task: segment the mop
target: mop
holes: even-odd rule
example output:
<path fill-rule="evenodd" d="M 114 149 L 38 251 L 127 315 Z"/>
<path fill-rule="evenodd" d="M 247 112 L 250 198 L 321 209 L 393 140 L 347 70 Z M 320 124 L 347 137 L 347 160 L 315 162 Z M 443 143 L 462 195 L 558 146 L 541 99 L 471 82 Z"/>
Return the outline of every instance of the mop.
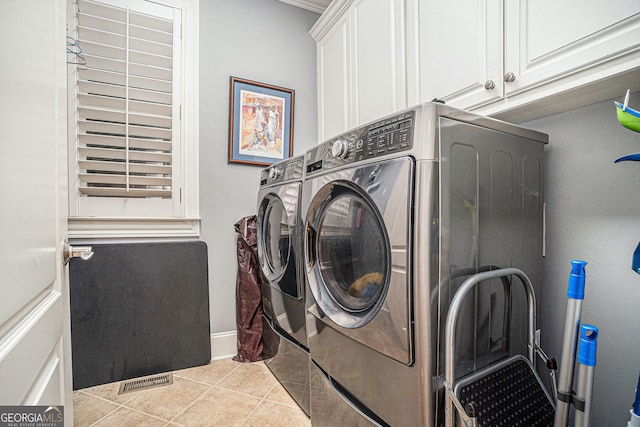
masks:
<path fill-rule="evenodd" d="M 596 363 L 598 328 L 592 325 L 582 324 L 580 332 L 580 343 L 578 355 L 578 375 L 576 395 L 574 396 L 573 403 L 576 410 L 574 424 L 575 427 L 588 427 L 590 423 L 591 404 L 592 396 L 594 371 Z"/>
<path fill-rule="evenodd" d="M 583 261 L 576 260 L 571 261 L 572 267 L 569 280 L 567 296 L 568 300 L 565 321 L 565 326 L 562 349 L 561 358 L 558 375 L 557 401 L 554 422 L 554 427 L 566 427 L 568 420 L 570 407 L 573 396 L 572 390 L 574 367 L 574 362 L 576 354 L 578 333 L 583 299 L 584 299 L 585 273 L 584 268 L 587 263 Z"/>
<path fill-rule="evenodd" d="M 586 275 L 584 269 L 586 261 L 573 260 L 568 287 L 567 298 L 568 296 L 561 360 L 558 378 L 558 385 L 556 394 L 557 400 L 554 422 L 554 427 L 567 427 L 571 404 L 575 409 L 575 427 L 588 427 L 590 423 L 590 416 L 594 373 L 596 362 L 598 328 L 592 325 L 585 324 L 580 327 L 580 320 Z M 578 333 L 580 337 L 580 349 L 578 355 L 578 369 L 577 392 L 572 391 L 576 351 L 578 347 Z"/>

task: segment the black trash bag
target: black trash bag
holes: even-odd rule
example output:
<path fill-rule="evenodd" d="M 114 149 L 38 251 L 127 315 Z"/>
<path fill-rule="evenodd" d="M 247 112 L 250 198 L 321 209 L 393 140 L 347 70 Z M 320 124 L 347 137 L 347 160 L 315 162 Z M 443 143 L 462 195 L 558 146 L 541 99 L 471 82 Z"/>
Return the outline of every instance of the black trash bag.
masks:
<path fill-rule="evenodd" d="M 261 294 L 261 284 L 262 276 L 257 255 L 257 242 L 256 215 L 241 218 L 235 225 L 235 230 L 238 234 L 237 241 L 237 258 L 238 268 L 236 286 L 237 347 L 239 352 L 232 359 L 239 362 L 253 362 L 262 360 L 263 345 L 262 336 L 263 327 L 262 322 L 262 316 L 263 312 Z"/>

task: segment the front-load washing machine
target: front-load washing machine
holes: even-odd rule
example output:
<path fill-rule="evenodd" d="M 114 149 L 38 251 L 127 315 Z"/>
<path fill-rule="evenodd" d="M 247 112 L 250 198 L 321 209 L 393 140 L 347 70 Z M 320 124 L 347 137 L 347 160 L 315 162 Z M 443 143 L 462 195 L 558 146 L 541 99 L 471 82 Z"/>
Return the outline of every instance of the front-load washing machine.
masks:
<path fill-rule="evenodd" d="M 304 411 L 309 415 L 309 356 L 305 317 L 305 286 L 301 268 L 302 234 L 302 222 L 299 209 L 303 175 L 303 157 L 299 156 L 284 160 L 262 170 L 258 196 L 257 219 L 257 241 L 258 259 L 264 278 L 261 287 L 263 307 L 263 357 L 266 364 L 284 387 Z"/>
<path fill-rule="evenodd" d="M 309 346 L 311 357 L 311 419 L 314 426 L 356 425 L 440 426 L 444 418 L 444 325 L 450 301 L 465 278 L 473 273 L 513 266 L 525 271 L 539 291 L 541 274 L 543 206 L 543 148 L 549 137 L 541 133 L 435 103 L 426 103 L 365 125 L 322 143 L 305 153 L 305 178 L 301 205 L 305 226 L 304 237 L 305 273 L 312 296 L 309 305 Z M 527 353 L 527 323 L 510 314 L 527 310 L 526 294 L 496 279 L 466 302 L 459 320 L 455 371 L 457 379 L 514 353 Z"/>

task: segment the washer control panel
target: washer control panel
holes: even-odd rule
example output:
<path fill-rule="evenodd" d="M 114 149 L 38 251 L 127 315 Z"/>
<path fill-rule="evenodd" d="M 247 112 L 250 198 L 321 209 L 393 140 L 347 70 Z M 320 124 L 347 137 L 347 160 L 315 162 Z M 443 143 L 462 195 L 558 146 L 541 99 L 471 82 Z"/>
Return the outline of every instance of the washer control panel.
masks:
<path fill-rule="evenodd" d="M 327 141 L 308 151 L 305 156 L 305 173 L 310 174 L 316 173 L 321 170 L 326 170 L 361 161 L 411 149 L 413 145 L 413 139 L 415 119 L 415 110 L 410 110 L 403 113 L 371 123 L 365 126 L 358 128 Z"/>
<path fill-rule="evenodd" d="M 271 185 L 297 179 L 301 179 L 303 175 L 303 170 L 304 156 L 299 156 L 281 161 L 261 171 L 260 184 L 262 186 L 267 185 Z"/>

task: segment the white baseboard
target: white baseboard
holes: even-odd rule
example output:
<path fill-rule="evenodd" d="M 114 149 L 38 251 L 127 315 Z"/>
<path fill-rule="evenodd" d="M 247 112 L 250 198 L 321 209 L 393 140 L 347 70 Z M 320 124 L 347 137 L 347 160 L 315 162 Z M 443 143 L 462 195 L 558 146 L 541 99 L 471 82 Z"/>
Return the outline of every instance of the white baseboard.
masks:
<path fill-rule="evenodd" d="M 211 360 L 219 360 L 234 357 L 237 353 L 237 333 L 234 329 L 234 331 L 223 332 L 211 334 Z"/>

